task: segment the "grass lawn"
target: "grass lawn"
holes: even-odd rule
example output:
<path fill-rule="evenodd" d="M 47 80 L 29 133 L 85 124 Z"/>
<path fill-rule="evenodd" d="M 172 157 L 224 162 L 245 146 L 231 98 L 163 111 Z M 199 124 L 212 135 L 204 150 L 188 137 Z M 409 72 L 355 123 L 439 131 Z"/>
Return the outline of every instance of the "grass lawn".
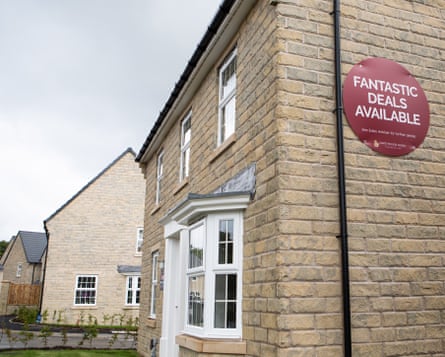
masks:
<path fill-rule="evenodd" d="M 1 353 L 2 357 L 4 356 L 25 357 L 91 357 L 137 357 L 138 355 L 136 351 L 130 350 L 73 350 L 66 349 L 62 350 L 33 350 L 13 351 L 3 352 Z"/>

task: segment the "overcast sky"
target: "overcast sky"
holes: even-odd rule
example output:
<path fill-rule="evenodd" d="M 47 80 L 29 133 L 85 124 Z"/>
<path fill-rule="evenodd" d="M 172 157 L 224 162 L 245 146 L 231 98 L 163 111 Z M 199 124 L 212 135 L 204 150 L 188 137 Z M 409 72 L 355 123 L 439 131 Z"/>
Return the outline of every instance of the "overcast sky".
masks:
<path fill-rule="evenodd" d="M 186 65 L 218 9 L 220 0 L 0 0 L 0 240 L 8 240 L 20 230 L 43 231 L 43 221 L 53 213 L 117 157 L 129 147 L 138 152 Z"/>

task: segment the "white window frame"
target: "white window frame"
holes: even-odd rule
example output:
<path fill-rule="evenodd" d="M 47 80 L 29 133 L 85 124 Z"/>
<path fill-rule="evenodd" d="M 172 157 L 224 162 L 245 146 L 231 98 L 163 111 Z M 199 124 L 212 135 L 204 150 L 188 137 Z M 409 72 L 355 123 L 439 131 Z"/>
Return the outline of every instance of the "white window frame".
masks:
<path fill-rule="evenodd" d="M 235 133 L 236 119 L 236 96 L 237 78 L 236 71 L 237 51 L 235 48 L 229 55 L 221 67 L 219 71 L 219 99 L 218 122 L 218 146 L 225 142 L 231 135 Z M 234 82 L 233 87 L 228 93 L 224 93 L 224 87 L 223 83 L 224 79 L 224 73 L 233 63 L 235 67 L 233 77 Z M 228 117 L 224 114 L 229 105 L 233 105 L 233 117 Z M 231 121 L 227 121 L 228 118 Z"/>
<path fill-rule="evenodd" d="M 194 318 L 190 314 L 194 315 L 198 313 L 196 305 L 205 305 L 207 294 L 205 290 L 206 281 L 205 277 L 206 243 L 206 227 L 205 220 L 201 220 L 188 229 L 187 242 L 187 266 L 185 271 L 186 291 L 186 297 L 185 306 L 186 314 L 185 319 L 186 329 L 194 334 L 199 335 L 203 334 L 204 320 L 201 326 L 189 324 L 189 320 Z M 200 239 L 202 254 L 201 264 L 191 264 L 190 260 L 191 254 L 191 250 L 190 252 L 192 236 Z M 196 281 L 199 279 L 203 279 L 204 287 L 204 291 L 195 293 L 191 291 L 190 281 Z M 203 317 L 205 312 L 201 311 L 199 314 Z M 193 293 L 193 302 L 190 301 Z M 190 311 L 190 303 L 193 307 Z"/>
<path fill-rule="evenodd" d="M 192 115 L 191 110 L 181 122 L 181 133 L 180 168 L 180 183 L 184 180 L 189 176 L 190 166 L 190 153 L 191 131 L 191 121 Z M 189 132 L 188 138 L 186 133 Z M 186 125 L 188 122 L 188 126 Z"/>
<path fill-rule="evenodd" d="M 98 294 L 98 277 L 97 275 L 87 274 L 80 274 L 76 276 L 74 292 L 74 305 L 77 306 L 96 306 L 97 302 Z M 94 303 L 78 303 L 76 302 L 77 298 L 77 292 L 80 291 L 94 291 Z M 80 277 L 81 278 L 94 278 L 94 288 L 86 288 L 78 287 Z"/>
<path fill-rule="evenodd" d="M 158 155 L 157 160 L 156 181 L 156 197 L 155 201 L 157 205 L 158 204 L 160 203 L 162 196 L 161 198 L 162 183 L 164 167 L 163 168 L 164 151 L 161 151 Z"/>
<path fill-rule="evenodd" d="M 143 235 L 144 229 L 140 227 L 141 228 L 137 228 L 136 246 L 136 253 L 137 255 L 141 255 L 142 253 Z"/>
<path fill-rule="evenodd" d="M 18 263 L 17 266 L 16 273 L 16 277 L 20 278 L 22 274 L 23 267 L 22 263 Z"/>
<path fill-rule="evenodd" d="M 150 304 L 150 312 L 149 314 L 150 318 L 156 318 L 156 315 L 157 291 L 159 280 L 159 251 L 154 251 L 152 254 L 152 268 L 151 281 Z"/>
<path fill-rule="evenodd" d="M 202 225 L 204 228 L 204 253 L 203 266 L 195 268 L 189 269 L 187 257 L 187 265 L 184 269 L 185 273 L 186 289 L 186 295 L 184 303 L 184 332 L 198 337 L 211 338 L 241 338 L 242 334 L 242 236 L 243 229 L 242 224 L 242 212 L 227 212 L 225 213 L 215 213 L 209 214 L 202 220 L 189 227 L 188 228 L 188 239 L 190 239 L 190 232 L 198 226 Z M 224 274 L 236 275 L 236 326 L 232 328 L 218 328 L 214 327 L 215 319 L 215 288 L 216 276 Z M 191 312 L 189 308 L 189 277 L 204 275 L 204 293 L 203 326 L 198 326 L 189 324 L 189 313 Z M 232 252 L 233 252 L 233 260 L 231 264 L 218 264 L 219 222 L 222 220 L 233 220 L 233 232 L 234 236 Z"/>
<path fill-rule="evenodd" d="M 130 306 L 139 306 L 140 304 L 140 296 L 141 280 L 141 276 L 139 275 L 130 275 L 132 276 L 127 276 L 126 283 L 126 290 L 125 305 Z M 129 296 L 131 296 L 130 298 L 129 300 Z"/>

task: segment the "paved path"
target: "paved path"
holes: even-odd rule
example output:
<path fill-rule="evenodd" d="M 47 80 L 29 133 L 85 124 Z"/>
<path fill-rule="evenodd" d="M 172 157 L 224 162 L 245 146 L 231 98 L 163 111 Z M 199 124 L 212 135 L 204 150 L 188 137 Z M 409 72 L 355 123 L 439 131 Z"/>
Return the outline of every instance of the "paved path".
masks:
<path fill-rule="evenodd" d="M 46 343 L 40 332 L 41 325 L 33 325 L 29 327 L 28 331 L 23 331 L 23 326 L 10 321 L 10 316 L 0 316 L 0 350 L 15 349 L 56 348 L 54 347 L 69 348 L 83 348 L 106 349 L 136 349 L 136 336 L 125 333 L 117 333 L 113 332 L 105 333 L 100 333 L 90 341 L 84 337 L 84 333 L 75 330 L 64 333 L 60 331 L 55 331 L 48 337 Z"/>

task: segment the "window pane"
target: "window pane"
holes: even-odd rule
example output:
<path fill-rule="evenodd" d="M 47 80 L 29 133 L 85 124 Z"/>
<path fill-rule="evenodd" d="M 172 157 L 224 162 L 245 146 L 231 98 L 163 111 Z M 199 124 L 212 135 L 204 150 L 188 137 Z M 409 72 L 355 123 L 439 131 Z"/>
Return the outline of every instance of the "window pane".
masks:
<path fill-rule="evenodd" d="M 95 304 L 95 299 L 96 295 L 95 291 L 81 290 L 77 290 L 76 293 L 75 303 L 78 304 Z"/>
<path fill-rule="evenodd" d="M 218 300 L 225 300 L 226 298 L 226 276 L 224 275 L 216 275 L 215 280 L 215 299 Z"/>
<path fill-rule="evenodd" d="M 233 220 L 221 220 L 219 226 L 219 233 L 218 256 L 218 264 L 233 264 Z"/>
<path fill-rule="evenodd" d="M 189 288 L 188 297 L 188 324 L 199 327 L 203 327 L 204 315 L 204 275 L 194 276 L 189 278 L 188 283 Z"/>
<path fill-rule="evenodd" d="M 183 146 L 184 146 L 190 142 L 191 134 L 191 121 L 189 117 L 183 124 Z"/>
<path fill-rule="evenodd" d="M 229 137 L 230 135 L 234 133 L 235 125 L 235 104 L 236 100 L 233 96 L 226 104 L 222 109 L 221 114 L 221 132 L 222 138 L 221 136 L 222 141 L 223 141 Z"/>
<path fill-rule="evenodd" d="M 215 316 L 214 327 L 217 328 L 225 328 L 225 319 L 226 313 L 225 309 L 226 307 L 226 303 L 224 302 L 216 302 L 215 305 Z"/>
<path fill-rule="evenodd" d="M 227 305 L 227 323 L 226 328 L 236 328 L 236 302 L 228 302 Z"/>
<path fill-rule="evenodd" d="M 234 274 L 232 274 L 227 276 L 227 299 L 230 300 L 236 300 L 237 290 L 237 276 Z"/>
<path fill-rule="evenodd" d="M 189 268 L 194 268 L 203 266 L 204 242 L 204 226 L 200 225 L 190 231 L 189 250 Z"/>
<path fill-rule="evenodd" d="M 181 179 L 183 179 L 189 176 L 189 170 L 190 152 L 190 148 L 188 147 L 182 152 L 181 165 L 182 163 L 181 172 Z"/>
<path fill-rule="evenodd" d="M 215 297 L 214 328 L 236 328 L 236 292 L 237 288 L 236 283 L 237 274 L 230 274 L 224 275 L 220 274 L 215 276 Z"/>
<path fill-rule="evenodd" d="M 222 93 L 221 92 L 222 99 L 226 97 L 229 93 L 235 89 L 236 85 L 236 58 L 233 58 L 231 62 L 226 66 L 221 75 Z"/>

